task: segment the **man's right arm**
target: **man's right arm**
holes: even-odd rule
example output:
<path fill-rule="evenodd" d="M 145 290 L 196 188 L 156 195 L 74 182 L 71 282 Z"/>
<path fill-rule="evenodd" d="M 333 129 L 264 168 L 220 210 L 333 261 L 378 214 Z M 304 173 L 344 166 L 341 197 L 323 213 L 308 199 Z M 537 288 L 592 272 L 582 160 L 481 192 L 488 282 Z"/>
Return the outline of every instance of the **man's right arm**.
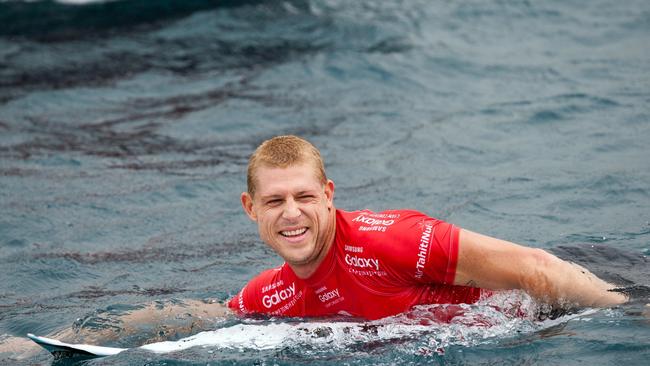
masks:
<path fill-rule="evenodd" d="M 109 321 L 116 326 L 97 328 L 67 328 L 46 336 L 69 343 L 80 343 L 100 345 L 136 334 L 150 343 L 188 336 L 209 329 L 213 329 L 218 321 L 233 312 L 225 305 L 217 302 L 211 303 L 195 300 L 184 300 L 177 303 L 162 303 L 154 302 L 146 304 L 125 314 L 112 316 L 102 321 Z M 30 357 L 42 349 L 26 337 L 9 337 L 0 341 L 0 358 L 5 357 L 20 359 Z"/>
<path fill-rule="evenodd" d="M 528 247 L 461 229 L 459 239 L 459 251 L 454 284 L 491 289 L 521 289 L 540 301 L 559 306 L 612 306 L 626 302 L 627 298 L 623 294 L 611 291 L 615 286 L 600 279 L 584 268 L 576 264 L 564 261 L 543 250 Z"/>

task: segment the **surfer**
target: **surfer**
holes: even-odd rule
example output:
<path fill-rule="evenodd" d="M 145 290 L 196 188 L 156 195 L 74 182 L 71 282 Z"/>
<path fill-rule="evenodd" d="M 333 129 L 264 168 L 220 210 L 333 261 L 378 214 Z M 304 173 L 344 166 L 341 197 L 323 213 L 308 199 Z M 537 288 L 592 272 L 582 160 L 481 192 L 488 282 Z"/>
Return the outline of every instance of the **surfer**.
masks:
<path fill-rule="evenodd" d="M 211 320 L 231 313 L 246 314 L 260 313 L 276 316 L 310 316 L 343 315 L 373 319 L 401 313 L 418 304 L 435 303 L 472 303 L 496 290 L 521 289 L 539 301 L 557 308 L 580 306 L 606 307 L 624 303 L 627 296 L 614 290 L 615 286 L 600 279 L 581 266 L 564 261 L 544 250 L 527 247 L 473 232 L 410 210 L 393 210 L 381 212 L 339 210 L 334 207 L 335 183 L 327 178 L 320 152 L 309 142 L 295 136 L 279 136 L 263 142 L 250 157 L 247 175 L 247 191 L 241 194 L 241 203 L 247 216 L 257 224 L 261 239 L 285 261 L 282 266 L 262 272 L 245 286 L 226 304 L 189 300 L 177 303 L 145 305 L 119 317 L 118 333 L 113 326 L 97 331 L 79 327 L 56 333 L 53 338 L 90 342 L 101 342 L 145 327 L 158 330 L 155 340 L 205 329 Z M 4 340 L 0 349 L 24 349 L 24 344 L 15 340 Z"/>
<path fill-rule="evenodd" d="M 349 212 L 336 209 L 334 205 L 335 183 L 327 178 L 320 152 L 309 142 L 295 136 L 279 136 L 263 142 L 250 158 L 247 175 L 247 191 L 241 194 L 242 206 L 249 218 L 257 223 L 261 239 L 286 261 L 282 266 L 263 272 L 247 284 L 227 305 L 238 313 L 260 313 L 281 316 L 321 316 L 338 314 L 374 319 L 400 313 L 418 304 L 435 303 L 473 303 L 493 290 L 520 289 L 542 302 L 556 307 L 589 306 L 613 306 L 627 301 L 625 295 L 612 290 L 616 287 L 600 279 L 583 267 L 562 260 L 544 250 L 531 248 L 469 231 L 411 210 L 392 210 L 375 213 L 367 210 Z"/>

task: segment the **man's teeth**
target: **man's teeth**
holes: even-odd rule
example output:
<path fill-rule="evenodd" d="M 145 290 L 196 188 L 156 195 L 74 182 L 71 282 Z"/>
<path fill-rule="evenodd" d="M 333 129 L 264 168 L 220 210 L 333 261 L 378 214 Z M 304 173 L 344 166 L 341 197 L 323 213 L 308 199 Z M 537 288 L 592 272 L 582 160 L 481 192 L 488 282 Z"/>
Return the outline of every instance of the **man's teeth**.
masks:
<path fill-rule="evenodd" d="M 299 229 L 290 231 L 281 231 L 281 234 L 284 236 L 295 236 L 300 235 L 307 231 L 307 228 L 303 228 Z"/>

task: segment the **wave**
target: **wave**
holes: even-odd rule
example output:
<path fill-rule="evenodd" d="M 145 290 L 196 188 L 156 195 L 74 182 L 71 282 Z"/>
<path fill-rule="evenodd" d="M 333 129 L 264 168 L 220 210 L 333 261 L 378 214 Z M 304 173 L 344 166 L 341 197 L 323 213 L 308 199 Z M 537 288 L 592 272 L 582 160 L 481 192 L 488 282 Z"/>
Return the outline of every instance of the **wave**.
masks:
<path fill-rule="evenodd" d="M 56 41 L 68 39 L 74 39 L 92 34 L 149 25 L 155 25 L 161 21 L 178 19 L 199 11 L 215 8 L 225 8 L 259 4 L 262 0 L 166 0 L 148 1 L 126 0 L 65 0 L 17 1 L 0 1 L 0 36 L 23 37 L 36 39 L 40 41 Z"/>

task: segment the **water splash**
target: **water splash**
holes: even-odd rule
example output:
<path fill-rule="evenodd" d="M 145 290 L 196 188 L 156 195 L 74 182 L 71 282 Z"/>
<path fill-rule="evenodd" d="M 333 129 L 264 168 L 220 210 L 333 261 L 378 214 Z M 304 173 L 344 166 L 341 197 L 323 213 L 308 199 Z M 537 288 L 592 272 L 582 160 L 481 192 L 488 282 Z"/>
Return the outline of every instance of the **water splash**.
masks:
<path fill-rule="evenodd" d="M 443 354 L 446 348 L 458 345 L 467 347 L 496 342 L 522 334 L 543 330 L 596 311 L 592 309 L 539 322 L 538 316 L 542 307 L 524 293 L 510 291 L 498 294 L 476 304 L 444 305 L 435 304 L 418 306 L 406 313 L 378 320 L 365 322 L 343 321 L 328 321 L 246 320 L 211 331 L 207 331 L 176 341 L 159 342 L 146 345 L 140 349 L 161 353 L 175 352 L 194 347 L 260 351 L 277 350 L 299 351 L 303 354 L 320 355 L 352 351 L 357 348 L 370 345 L 374 347 L 399 342 L 408 344 L 401 350 L 413 354 Z M 450 322 L 440 321 L 442 314 L 451 314 Z"/>

